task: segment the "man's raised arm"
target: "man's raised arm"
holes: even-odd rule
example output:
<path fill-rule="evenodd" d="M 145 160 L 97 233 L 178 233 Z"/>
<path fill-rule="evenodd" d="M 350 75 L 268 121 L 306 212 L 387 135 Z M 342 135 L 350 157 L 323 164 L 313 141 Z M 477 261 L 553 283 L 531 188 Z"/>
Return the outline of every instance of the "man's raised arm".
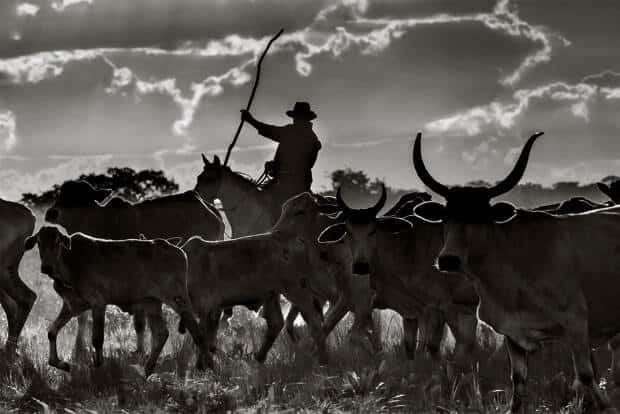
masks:
<path fill-rule="evenodd" d="M 249 111 L 245 110 L 241 110 L 241 119 L 254 127 L 260 135 L 261 135 L 276 142 L 281 142 L 281 137 L 279 132 L 281 127 L 268 124 L 259 121 L 252 116 Z"/>

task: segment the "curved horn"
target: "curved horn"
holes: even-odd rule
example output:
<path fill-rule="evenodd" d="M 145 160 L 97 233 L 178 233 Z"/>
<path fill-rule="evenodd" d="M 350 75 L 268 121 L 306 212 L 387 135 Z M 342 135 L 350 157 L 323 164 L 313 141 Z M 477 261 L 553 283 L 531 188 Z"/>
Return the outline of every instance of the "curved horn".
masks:
<path fill-rule="evenodd" d="M 344 201 L 342 197 L 341 191 L 341 187 L 339 187 L 336 196 L 337 201 L 338 205 L 342 210 L 344 214 L 344 217 L 349 217 L 353 216 L 359 218 L 374 218 L 380 211 L 385 205 L 387 198 L 387 193 L 385 185 L 381 182 L 381 195 L 378 201 L 373 206 L 363 209 L 355 209 L 348 206 Z"/>
<path fill-rule="evenodd" d="M 415 140 L 413 152 L 413 162 L 414 168 L 418 176 L 424 185 L 437 194 L 445 198 L 449 192 L 449 188 L 434 179 L 425 167 L 421 152 L 421 132 L 418 133 Z"/>
<path fill-rule="evenodd" d="M 376 216 L 385 205 L 387 198 L 387 193 L 386 189 L 385 184 L 381 183 L 381 195 L 379 199 L 375 205 L 364 210 L 370 215 L 370 214 L 374 217 Z"/>
<path fill-rule="evenodd" d="M 534 143 L 538 137 L 542 136 L 545 132 L 537 132 L 531 136 L 525 144 L 517 161 L 514 168 L 506 178 L 488 190 L 489 198 L 493 198 L 503 194 L 515 187 L 523 176 L 528 163 L 530 153 Z"/>
<path fill-rule="evenodd" d="M 342 186 L 340 186 L 337 190 L 336 196 L 336 200 L 338 205 L 343 212 L 344 214 L 348 215 L 355 210 L 348 206 L 343 199 L 341 194 Z"/>

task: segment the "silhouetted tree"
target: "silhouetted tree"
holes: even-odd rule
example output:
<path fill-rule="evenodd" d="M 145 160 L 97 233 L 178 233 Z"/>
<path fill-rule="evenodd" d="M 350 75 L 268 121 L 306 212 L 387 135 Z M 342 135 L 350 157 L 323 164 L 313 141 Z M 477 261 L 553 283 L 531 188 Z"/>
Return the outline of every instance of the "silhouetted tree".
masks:
<path fill-rule="evenodd" d="M 162 171 L 148 169 L 139 171 L 126 167 L 123 168 L 113 167 L 108 169 L 104 174 L 82 174 L 76 179 L 86 181 L 96 188 L 105 188 L 113 190 L 115 194 L 133 202 L 156 196 L 174 193 L 179 190 L 179 186 L 172 180 L 165 176 Z M 58 193 L 61 184 L 56 184 L 49 190 L 45 191 L 40 194 L 27 193 L 22 194 L 22 201 L 27 205 L 33 208 L 45 208 L 53 203 Z"/>

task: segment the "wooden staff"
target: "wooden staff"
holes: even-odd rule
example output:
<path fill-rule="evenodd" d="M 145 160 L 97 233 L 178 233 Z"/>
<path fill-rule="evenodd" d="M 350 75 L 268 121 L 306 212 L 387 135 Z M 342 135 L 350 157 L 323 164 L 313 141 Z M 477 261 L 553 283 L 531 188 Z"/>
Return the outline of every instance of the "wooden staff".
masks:
<path fill-rule="evenodd" d="M 259 59 L 257 65 L 256 74 L 253 86 L 249 100 L 246 107 L 246 111 L 249 111 L 255 95 L 259 82 L 262 62 L 273 42 L 283 33 L 284 29 L 281 29 L 276 35 L 271 38 L 262 54 Z M 243 126 L 244 120 L 242 119 L 239 124 L 234 137 L 231 143 L 228 148 L 226 156 L 224 161 L 224 165 L 227 165 L 229 158 L 234 147 L 237 141 Z"/>

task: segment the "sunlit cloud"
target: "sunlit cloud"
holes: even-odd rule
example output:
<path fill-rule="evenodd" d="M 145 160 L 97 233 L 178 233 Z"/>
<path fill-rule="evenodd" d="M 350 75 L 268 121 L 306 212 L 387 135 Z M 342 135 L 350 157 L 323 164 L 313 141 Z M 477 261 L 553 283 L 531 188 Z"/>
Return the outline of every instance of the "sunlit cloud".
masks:
<path fill-rule="evenodd" d="M 17 5 L 16 11 L 18 16 L 20 17 L 25 16 L 35 16 L 38 12 L 40 8 L 40 7 L 34 4 L 25 2 L 26 3 L 21 3 Z"/>
<path fill-rule="evenodd" d="M 474 136 L 478 135 L 488 128 L 492 130 L 504 130 L 514 127 L 519 118 L 523 116 L 526 111 L 534 101 L 545 99 L 557 102 L 561 104 L 565 102 L 570 105 L 571 114 L 588 122 L 589 118 L 588 104 L 594 97 L 600 97 L 604 99 L 620 99 L 620 88 L 601 88 L 593 84 L 580 82 L 575 84 L 571 84 L 563 82 L 553 82 L 536 88 L 518 90 L 512 95 L 512 100 L 508 102 L 495 101 L 488 104 L 472 108 L 448 117 L 443 118 L 427 123 L 425 127 L 428 132 L 438 134 L 446 134 Z"/>
<path fill-rule="evenodd" d="M 16 124 L 16 120 L 14 114 L 10 111 L 3 112 L 5 113 L 0 112 L 0 139 L 2 152 L 10 152 L 14 148 L 17 143 Z"/>

